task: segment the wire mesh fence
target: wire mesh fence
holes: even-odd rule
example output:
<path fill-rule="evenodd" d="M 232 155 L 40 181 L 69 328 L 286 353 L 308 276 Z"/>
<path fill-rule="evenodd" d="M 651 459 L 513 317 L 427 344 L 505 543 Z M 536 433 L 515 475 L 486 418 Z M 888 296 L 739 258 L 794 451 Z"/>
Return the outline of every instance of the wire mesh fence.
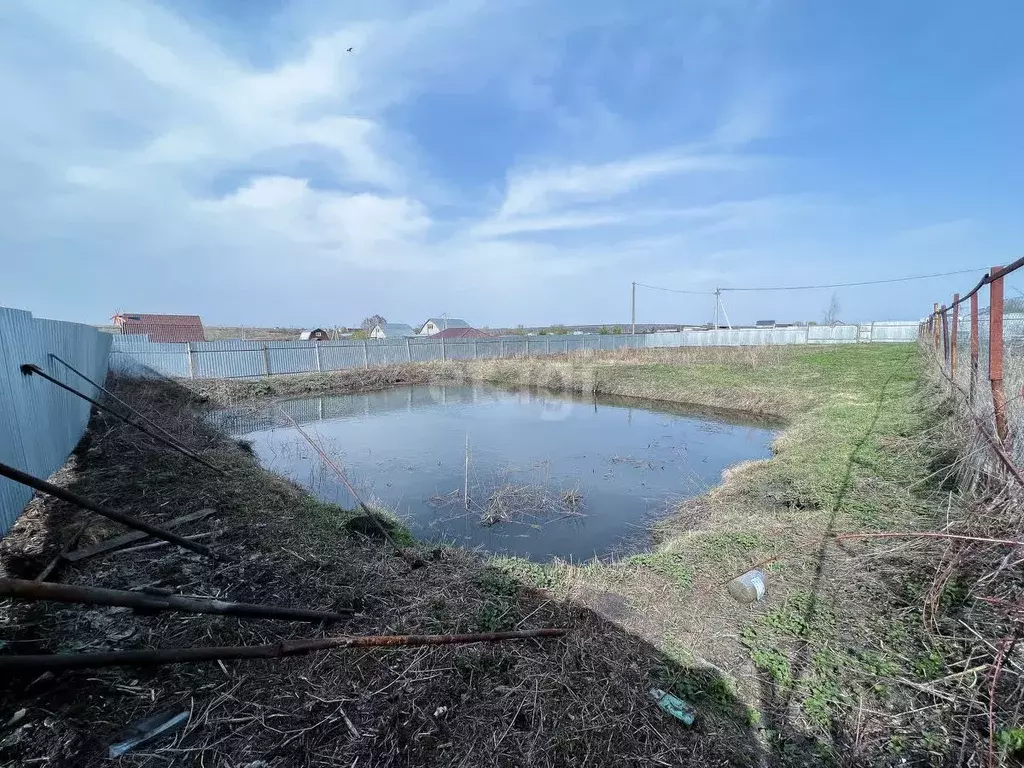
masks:
<path fill-rule="evenodd" d="M 1024 467 L 1024 442 L 1014 439 L 1024 426 L 1024 310 L 1021 301 L 1005 301 L 1006 279 L 1024 264 L 1023 258 L 1006 267 L 993 268 L 968 294 L 953 296 L 949 306 L 937 304 L 921 332 L 932 346 L 952 389 L 954 398 L 976 426 L 977 449 L 972 451 L 976 469 L 990 469 L 993 464 L 1005 463 L 1000 453 L 1011 459 L 1016 468 Z"/>

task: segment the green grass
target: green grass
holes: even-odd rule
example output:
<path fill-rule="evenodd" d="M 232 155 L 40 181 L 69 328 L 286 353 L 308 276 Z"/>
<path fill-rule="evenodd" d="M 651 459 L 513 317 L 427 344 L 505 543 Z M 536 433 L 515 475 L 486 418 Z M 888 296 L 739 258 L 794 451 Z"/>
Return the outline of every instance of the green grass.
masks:
<path fill-rule="evenodd" d="M 705 647 L 687 645 L 687 629 L 696 619 L 719 623 L 698 637 L 734 637 L 768 687 L 748 692 L 743 719 L 771 717 L 792 709 L 799 713 L 799 728 L 824 763 L 838 759 L 829 739 L 834 723 L 850 716 L 860 696 L 880 704 L 906 692 L 893 678 L 926 682 L 948 669 L 943 652 L 924 640 L 918 619 L 890 616 L 885 592 L 869 588 L 867 574 L 848 590 L 833 589 L 845 559 L 826 538 L 844 531 L 910 529 L 932 526 L 934 493 L 941 490 L 928 479 L 942 449 L 924 434 L 936 419 L 931 392 L 921 383 L 922 361 L 914 345 L 876 345 L 664 353 L 654 362 L 628 358 L 587 363 L 529 362 L 529 368 L 504 365 L 488 369 L 495 379 L 522 385 L 527 372 L 539 381 L 593 382 L 598 393 L 652 398 L 704 407 L 737 409 L 785 420 L 769 461 L 754 462 L 730 472 L 723 485 L 701 499 L 681 502 L 677 514 L 658 524 L 656 549 L 605 565 L 567 568 L 505 561 L 504 566 L 528 583 L 552 588 L 571 583 L 620 592 L 644 613 L 644 606 L 674 624 L 660 643 L 666 661 L 652 672 L 668 691 L 712 705 L 735 700 L 731 684 L 704 677 L 690 662 L 728 647 L 725 641 Z M 769 571 L 769 606 L 717 608 L 718 618 L 692 615 L 689 601 L 700 594 L 724 595 L 724 582 L 756 562 L 777 556 Z M 766 741 L 782 764 L 788 763 L 792 737 L 766 727 Z M 962 600 L 955 584 L 942 599 Z M 893 750 L 910 748 L 913 738 L 891 744 Z M 651 585 L 652 574 L 666 586 Z"/>

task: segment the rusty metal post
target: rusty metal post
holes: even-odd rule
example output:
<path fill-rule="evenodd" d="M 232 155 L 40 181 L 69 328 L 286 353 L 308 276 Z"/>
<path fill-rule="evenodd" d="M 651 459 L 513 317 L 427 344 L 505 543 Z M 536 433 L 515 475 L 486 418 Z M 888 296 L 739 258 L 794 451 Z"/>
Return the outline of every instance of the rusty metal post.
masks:
<path fill-rule="evenodd" d="M 979 324 L 978 301 L 977 291 L 970 298 L 970 363 L 969 402 L 973 405 L 975 394 L 977 376 L 979 365 Z"/>
<path fill-rule="evenodd" d="M 950 360 L 950 377 L 955 380 L 955 376 L 958 353 L 958 328 L 959 306 L 959 293 L 953 295 L 953 302 L 951 306 L 952 317 L 951 318 L 951 332 L 950 337 L 951 341 Z"/>
<path fill-rule="evenodd" d="M 991 383 L 996 430 L 999 440 L 1005 442 L 1008 435 L 1005 392 L 1003 382 L 1003 342 L 1004 285 L 1001 266 L 993 266 L 990 272 L 992 278 L 990 284 L 989 377 Z"/>
<path fill-rule="evenodd" d="M 939 305 L 937 302 L 933 304 L 932 326 L 933 338 L 933 346 L 937 354 L 939 347 L 939 334 L 940 330 L 939 325 Z"/>
<path fill-rule="evenodd" d="M 943 359 L 944 363 L 948 363 L 950 359 L 950 346 L 947 310 L 946 306 L 942 304 L 941 311 L 941 325 L 943 353 Z"/>

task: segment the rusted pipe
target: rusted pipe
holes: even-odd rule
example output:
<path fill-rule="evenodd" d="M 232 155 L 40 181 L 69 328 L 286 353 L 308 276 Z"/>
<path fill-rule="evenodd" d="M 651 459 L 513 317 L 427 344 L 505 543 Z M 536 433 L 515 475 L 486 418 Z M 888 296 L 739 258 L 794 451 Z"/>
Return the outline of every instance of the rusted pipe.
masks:
<path fill-rule="evenodd" d="M 223 475 L 227 474 L 225 470 L 215 466 L 178 443 L 174 440 L 170 440 L 156 433 L 139 423 L 51 376 L 35 364 L 28 363 L 21 365 L 22 375 L 30 375 L 34 374 L 77 396 L 90 403 L 99 409 L 112 415 L 129 425 L 148 435 L 185 456 Z"/>
<path fill-rule="evenodd" d="M 992 392 L 996 433 L 999 440 L 1005 443 L 1008 436 L 1005 389 L 1003 383 L 1003 330 L 1004 292 L 1002 267 L 997 266 L 992 268 L 990 274 L 999 276 L 993 278 L 990 284 L 989 375 Z"/>
<path fill-rule="evenodd" d="M 150 535 L 202 555 L 212 558 L 216 557 L 215 553 L 207 547 L 196 543 L 164 529 L 132 516 L 101 506 L 67 490 L 2 463 L 0 463 L 0 475 L 67 502 L 83 508 L 137 530 L 144 531 Z"/>
<path fill-rule="evenodd" d="M 39 600 L 92 605 L 106 605 L 130 607 L 142 611 L 176 611 L 190 613 L 228 615 L 246 618 L 262 618 L 329 623 L 344 620 L 346 614 L 354 613 L 352 609 L 333 612 L 224 601 L 213 599 L 193 598 L 156 592 L 140 592 L 0 578 L 0 595 L 29 600 Z"/>
<path fill-rule="evenodd" d="M 380 647 L 410 647 L 463 644 L 561 636 L 568 632 L 566 628 L 545 628 L 541 629 L 491 633 L 452 635 L 339 636 L 314 639 L 289 640 L 274 644 L 249 646 L 161 649 L 74 654 L 9 655 L 0 656 L 0 670 L 6 672 L 25 669 L 65 669 L 151 665 L 238 659 L 271 659 L 306 654 L 312 652 L 343 648 Z"/>
<path fill-rule="evenodd" d="M 958 326 L 959 310 L 958 306 L 959 302 L 959 294 L 954 294 L 951 307 L 950 338 L 951 347 L 950 354 L 950 376 L 955 379 L 955 375 L 958 353 Z"/>
<path fill-rule="evenodd" d="M 975 399 L 975 394 L 979 364 L 979 321 L 978 300 L 977 293 L 973 293 L 970 298 L 970 375 L 968 401 L 972 406 Z"/>

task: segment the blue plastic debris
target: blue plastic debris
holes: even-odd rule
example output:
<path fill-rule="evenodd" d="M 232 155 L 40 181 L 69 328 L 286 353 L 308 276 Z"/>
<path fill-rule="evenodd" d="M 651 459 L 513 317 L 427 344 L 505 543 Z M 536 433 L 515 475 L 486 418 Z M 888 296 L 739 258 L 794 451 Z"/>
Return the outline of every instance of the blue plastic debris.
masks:
<path fill-rule="evenodd" d="M 695 710 L 689 703 L 679 698 L 660 689 L 655 688 L 650 690 L 650 696 L 664 712 L 674 717 L 681 722 L 688 726 L 692 726 L 695 719 Z"/>
<path fill-rule="evenodd" d="M 166 734 L 172 733 L 187 722 L 190 715 L 189 710 L 178 713 L 166 712 L 145 719 L 129 727 L 121 736 L 121 741 L 109 746 L 109 757 L 114 758 L 122 755 L 137 747 L 149 743 Z"/>

